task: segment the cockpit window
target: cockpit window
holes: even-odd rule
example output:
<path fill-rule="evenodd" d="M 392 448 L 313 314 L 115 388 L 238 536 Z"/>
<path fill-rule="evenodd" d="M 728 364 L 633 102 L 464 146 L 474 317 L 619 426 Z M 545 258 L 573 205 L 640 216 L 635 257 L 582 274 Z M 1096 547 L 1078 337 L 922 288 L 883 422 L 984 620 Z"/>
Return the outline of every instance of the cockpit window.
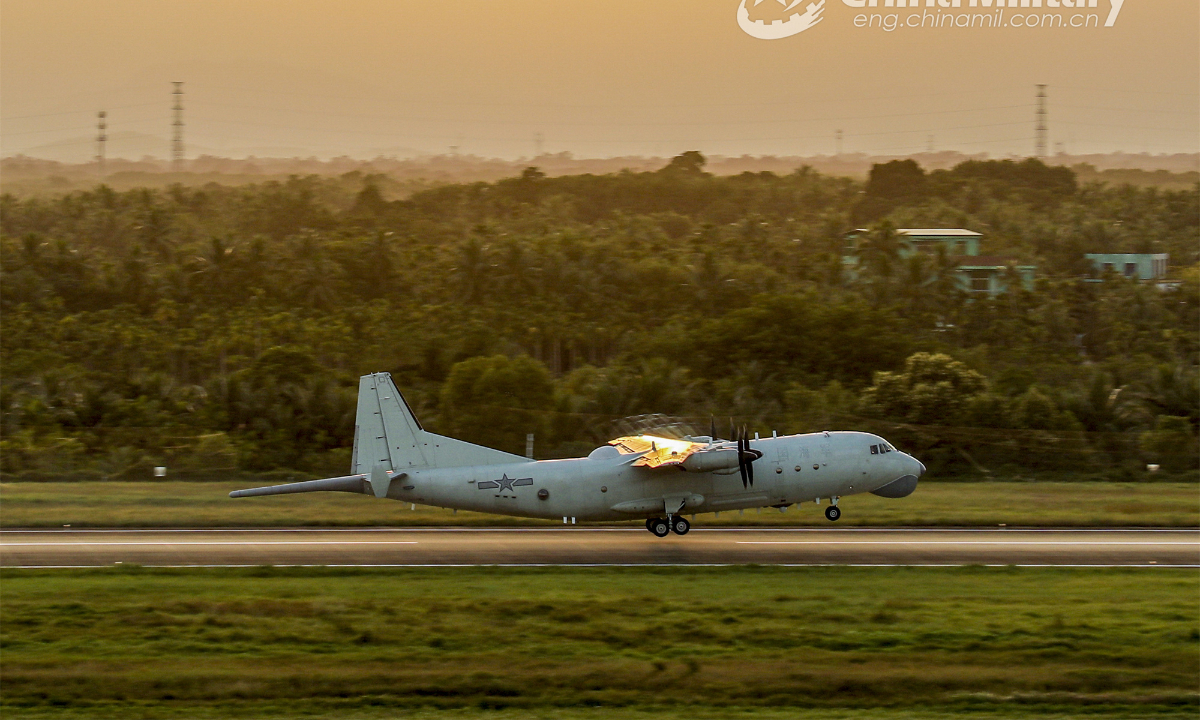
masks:
<path fill-rule="evenodd" d="M 879 454 L 879 445 L 872 445 L 871 444 L 870 449 L 871 454 Z"/>

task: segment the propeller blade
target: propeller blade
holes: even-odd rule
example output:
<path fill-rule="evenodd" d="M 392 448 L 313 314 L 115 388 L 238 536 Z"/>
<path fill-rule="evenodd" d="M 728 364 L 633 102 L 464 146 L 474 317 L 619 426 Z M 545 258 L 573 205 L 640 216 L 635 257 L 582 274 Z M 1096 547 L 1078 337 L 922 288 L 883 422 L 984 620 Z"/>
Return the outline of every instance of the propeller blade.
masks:
<path fill-rule="evenodd" d="M 744 424 L 741 429 L 741 436 L 743 440 L 743 444 L 739 456 L 741 465 L 745 466 L 748 485 L 752 487 L 754 483 L 754 479 L 753 462 L 761 456 L 761 452 L 751 448 L 748 427 Z"/>
<path fill-rule="evenodd" d="M 738 466 L 744 488 L 747 488 L 747 476 L 742 459 L 742 442 L 740 437 L 736 432 L 731 434 L 737 445 Z"/>

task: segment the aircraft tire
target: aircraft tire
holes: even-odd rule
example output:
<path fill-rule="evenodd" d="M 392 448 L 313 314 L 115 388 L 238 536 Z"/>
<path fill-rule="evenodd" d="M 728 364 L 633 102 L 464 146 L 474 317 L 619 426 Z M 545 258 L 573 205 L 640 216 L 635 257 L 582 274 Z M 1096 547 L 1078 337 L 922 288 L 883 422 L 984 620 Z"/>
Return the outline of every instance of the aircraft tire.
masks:
<path fill-rule="evenodd" d="M 825 511 L 825 515 L 828 520 L 833 521 L 837 521 L 840 517 L 841 513 L 839 508 L 836 506 L 829 506 Z"/>
<path fill-rule="evenodd" d="M 673 519 L 671 529 L 674 533 L 681 536 L 687 534 L 690 529 L 690 522 L 685 518 L 678 516 Z"/>
<path fill-rule="evenodd" d="M 669 535 L 671 531 L 670 526 L 666 520 L 661 518 L 656 518 L 649 521 L 649 529 L 654 535 L 661 538 Z"/>

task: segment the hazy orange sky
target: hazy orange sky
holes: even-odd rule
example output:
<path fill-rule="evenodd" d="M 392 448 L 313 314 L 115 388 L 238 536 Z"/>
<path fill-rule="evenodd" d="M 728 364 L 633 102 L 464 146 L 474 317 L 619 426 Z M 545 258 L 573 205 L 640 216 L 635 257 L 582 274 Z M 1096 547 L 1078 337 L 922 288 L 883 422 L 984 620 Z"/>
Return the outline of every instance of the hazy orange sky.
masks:
<path fill-rule="evenodd" d="M 1200 143 L 1200 3 L 1195 0 L 1126 0 L 1112 28 L 855 28 L 858 13 L 920 13 L 926 9 L 851 8 L 842 0 L 826 0 L 822 22 L 801 34 L 777 40 L 755 40 L 737 26 L 738 0 L 473 1 L 452 3 L 390 0 L 2 0 L 0 15 L 0 151 L 6 156 L 61 142 L 57 151 L 89 158 L 96 110 L 108 110 L 110 134 L 133 133 L 159 157 L 169 153 L 171 80 L 184 80 L 187 153 L 329 156 L 458 152 L 514 158 L 542 150 L 588 156 L 679 153 L 807 155 L 833 153 L 835 130 L 844 130 L 844 151 L 895 154 L 935 149 L 1027 155 L 1033 151 L 1035 84 L 1049 85 L 1050 146 L 1071 152 L 1196 152 Z M 778 0 L 747 1 L 753 18 L 782 17 Z M 934 8 L 931 13 L 996 13 L 992 8 Z M 1103 26 L 1112 0 L 1099 0 L 1094 12 Z M 1006 17 L 1032 10 L 1009 8 Z"/>

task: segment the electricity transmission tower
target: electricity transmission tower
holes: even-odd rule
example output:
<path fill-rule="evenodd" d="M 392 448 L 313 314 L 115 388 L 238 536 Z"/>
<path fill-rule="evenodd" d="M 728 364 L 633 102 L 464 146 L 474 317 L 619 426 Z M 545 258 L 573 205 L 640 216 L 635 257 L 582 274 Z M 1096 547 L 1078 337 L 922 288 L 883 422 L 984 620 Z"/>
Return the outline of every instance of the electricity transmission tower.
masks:
<path fill-rule="evenodd" d="M 1048 154 L 1048 137 L 1047 114 L 1046 102 L 1047 98 L 1046 91 L 1047 85 L 1043 84 L 1038 84 L 1036 115 L 1035 156 L 1043 160 L 1047 158 Z"/>
<path fill-rule="evenodd" d="M 172 164 L 175 171 L 182 170 L 184 154 L 183 127 L 184 129 L 182 99 L 183 93 L 181 81 L 173 81 L 174 88 L 173 93 L 174 99 L 173 116 Z"/>
<path fill-rule="evenodd" d="M 106 111 L 99 111 L 97 116 L 98 118 L 97 131 L 97 152 L 96 157 L 98 172 L 102 178 L 105 174 L 105 144 L 107 139 L 106 130 L 107 126 L 106 119 Z"/>

